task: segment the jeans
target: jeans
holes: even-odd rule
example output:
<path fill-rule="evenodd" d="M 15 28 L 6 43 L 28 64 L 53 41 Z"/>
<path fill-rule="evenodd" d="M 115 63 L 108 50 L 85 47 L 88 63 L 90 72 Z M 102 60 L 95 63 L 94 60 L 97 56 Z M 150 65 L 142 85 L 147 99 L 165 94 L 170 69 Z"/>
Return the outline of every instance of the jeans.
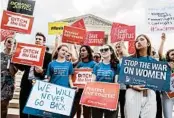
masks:
<path fill-rule="evenodd" d="M 163 102 L 162 100 L 163 106 L 163 108 L 164 118 L 172 118 L 173 107 L 174 103 L 174 97 L 173 99 L 169 99 L 166 94 L 167 93 L 163 93 L 162 98 Z"/>

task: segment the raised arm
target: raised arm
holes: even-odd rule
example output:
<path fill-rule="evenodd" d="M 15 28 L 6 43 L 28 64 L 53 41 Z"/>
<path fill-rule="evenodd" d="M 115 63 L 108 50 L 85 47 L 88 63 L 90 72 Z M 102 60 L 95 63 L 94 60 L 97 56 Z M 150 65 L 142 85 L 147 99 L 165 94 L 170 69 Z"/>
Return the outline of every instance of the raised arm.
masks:
<path fill-rule="evenodd" d="M 160 46 L 158 52 L 159 56 L 159 60 L 162 60 L 163 56 L 164 42 L 165 44 L 166 37 L 165 33 L 162 33 Z"/>

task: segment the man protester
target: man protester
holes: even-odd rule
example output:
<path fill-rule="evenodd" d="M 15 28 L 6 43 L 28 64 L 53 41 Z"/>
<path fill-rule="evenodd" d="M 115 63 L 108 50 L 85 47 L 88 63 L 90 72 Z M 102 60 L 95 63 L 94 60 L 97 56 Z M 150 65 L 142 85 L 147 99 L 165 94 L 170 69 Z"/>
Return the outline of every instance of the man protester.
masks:
<path fill-rule="evenodd" d="M 46 74 L 47 69 L 48 65 L 51 60 L 51 54 L 47 52 L 45 52 L 44 62 L 43 63 L 43 67 L 30 66 L 22 65 L 17 65 L 19 70 L 24 71 L 24 72 L 21 82 L 20 89 L 21 87 L 20 94 L 19 102 L 20 106 L 20 118 L 39 118 L 38 116 L 34 116 L 26 114 L 23 113 L 23 110 L 25 106 L 31 91 L 33 82 L 35 81 L 33 80 L 40 79 L 38 80 L 43 80 Z M 37 32 L 35 36 L 35 44 L 39 46 L 45 46 L 46 38 L 43 33 Z"/>

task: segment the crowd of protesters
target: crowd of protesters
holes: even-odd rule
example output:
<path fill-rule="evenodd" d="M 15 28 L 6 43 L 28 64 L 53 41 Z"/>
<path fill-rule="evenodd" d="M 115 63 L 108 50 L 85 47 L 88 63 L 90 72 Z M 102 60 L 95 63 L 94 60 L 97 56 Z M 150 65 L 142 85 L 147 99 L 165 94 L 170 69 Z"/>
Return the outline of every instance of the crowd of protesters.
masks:
<path fill-rule="evenodd" d="M 19 100 L 20 108 L 20 118 L 40 118 L 39 116 L 35 116 L 22 113 L 36 79 L 42 80 L 46 80 L 51 83 L 69 88 L 76 89 L 76 93 L 71 113 L 70 118 L 76 117 L 79 118 L 83 115 L 84 118 L 117 118 L 119 110 L 120 109 L 121 118 L 162 118 L 164 113 L 164 118 L 172 118 L 172 114 L 174 102 L 174 99 L 167 98 L 166 92 L 157 91 L 147 88 L 143 85 L 128 85 L 120 84 L 119 106 L 118 106 L 117 110 L 112 111 L 103 109 L 84 106 L 79 104 L 80 100 L 83 90 L 73 86 L 72 77 L 75 68 L 87 68 L 92 69 L 93 73 L 93 77 L 95 81 L 113 83 L 117 83 L 117 79 L 119 75 L 120 67 L 121 69 L 122 58 L 130 56 L 137 59 L 141 61 L 166 61 L 170 67 L 173 74 L 174 72 L 174 48 L 167 51 L 166 55 L 163 54 L 164 44 L 167 39 L 165 34 L 163 33 L 161 37 L 161 43 L 159 48 L 158 53 L 159 60 L 154 57 L 157 53 L 152 47 L 151 41 L 148 36 L 143 34 L 138 36 L 135 41 L 135 53 L 132 55 L 128 54 L 124 41 L 118 41 L 114 47 L 107 44 L 101 46 L 99 52 L 93 52 L 90 46 L 82 45 L 78 51 L 74 45 L 74 49 L 80 53 L 75 55 L 70 51 L 69 46 L 64 44 L 57 46 L 54 50 L 52 54 L 45 52 L 44 62 L 43 67 L 29 66 L 19 64 L 15 64 L 11 62 L 12 55 L 13 55 L 16 43 L 15 39 L 11 37 L 7 37 L 4 43 L 4 49 L 1 53 L 1 118 L 6 118 L 7 114 L 9 101 L 12 99 L 15 87 L 15 75 L 18 70 L 24 71 L 21 81 L 20 90 L 20 96 Z M 45 46 L 46 38 L 43 33 L 36 33 L 35 40 L 35 44 L 41 46 Z M 64 73 L 58 74 L 56 70 L 61 70 L 64 69 Z M 66 118 L 69 116 L 59 115 L 58 118 Z M 106 71 L 109 73 L 109 76 L 101 72 Z"/>

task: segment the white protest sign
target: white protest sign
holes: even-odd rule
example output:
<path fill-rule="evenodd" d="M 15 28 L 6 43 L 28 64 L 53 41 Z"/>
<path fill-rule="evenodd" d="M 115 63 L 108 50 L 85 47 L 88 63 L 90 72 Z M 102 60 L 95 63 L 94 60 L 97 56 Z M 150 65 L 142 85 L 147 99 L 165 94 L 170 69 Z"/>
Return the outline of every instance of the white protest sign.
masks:
<path fill-rule="evenodd" d="M 71 110 L 73 105 L 73 101 L 75 94 L 75 90 L 68 88 L 60 86 L 45 82 L 37 80 L 31 92 L 30 96 L 26 105 L 26 107 L 28 107 L 36 109 L 50 112 L 64 115 L 69 116 L 70 116 Z"/>
<path fill-rule="evenodd" d="M 8 21 L 7 26 L 12 27 L 20 28 L 23 29 L 27 30 L 29 28 L 30 20 L 30 19 L 15 15 L 8 14 L 9 16 L 9 17 Z"/>
<path fill-rule="evenodd" d="M 19 57 L 16 57 L 16 58 L 29 60 L 34 61 L 35 61 L 39 62 L 41 54 L 41 52 L 42 48 L 33 47 L 31 48 L 32 47 L 22 46 L 23 48 L 21 50 L 21 54 L 20 52 Z"/>
<path fill-rule="evenodd" d="M 155 5 L 153 8 L 152 5 L 146 9 L 146 21 L 148 29 L 148 31 L 153 32 L 173 32 L 174 30 L 174 5 L 170 4 L 158 4 L 160 5 Z"/>

